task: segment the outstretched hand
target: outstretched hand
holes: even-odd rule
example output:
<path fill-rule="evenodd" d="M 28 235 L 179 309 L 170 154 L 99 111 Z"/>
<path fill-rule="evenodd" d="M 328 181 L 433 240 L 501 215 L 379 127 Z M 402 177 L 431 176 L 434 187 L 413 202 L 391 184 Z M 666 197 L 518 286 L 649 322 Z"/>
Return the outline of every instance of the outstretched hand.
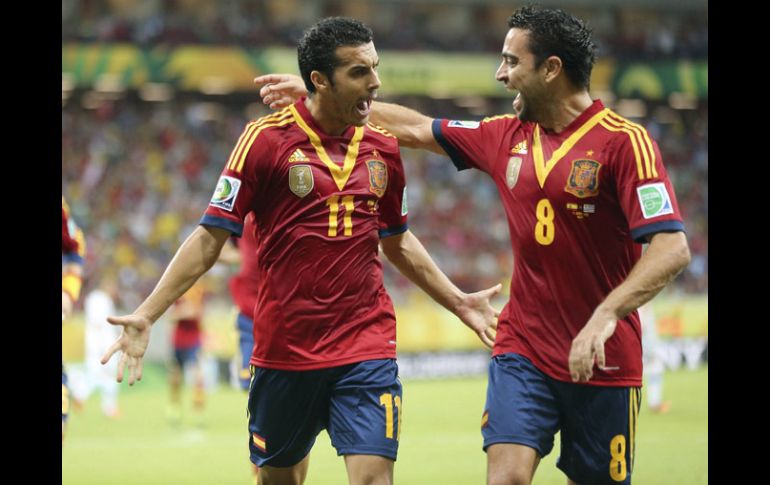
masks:
<path fill-rule="evenodd" d="M 485 345 L 489 348 L 493 348 L 495 336 L 496 336 L 497 322 L 500 312 L 491 306 L 490 300 L 502 290 L 502 284 L 498 284 L 493 287 L 474 293 L 466 294 L 461 304 L 457 309 L 456 314 L 463 322 L 466 325 L 474 331 Z"/>
<path fill-rule="evenodd" d="M 148 346 L 152 321 L 144 317 L 133 314 L 125 316 L 115 317 L 110 316 L 106 318 L 110 324 L 123 326 L 122 333 L 118 338 L 107 350 L 101 358 L 101 363 L 106 364 L 116 352 L 121 351 L 118 363 L 117 382 L 122 382 L 126 364 L 128 365 L 129 375 L 129 385 L 133 385 L 137 381 L 141 380 L 143 367 L 143 356 Z"/>
<path fill-rule="evenodd" d="M 264 104 L 268 105 L 272 109 L 281 109 L 292 104 L 299 98 L 308 94 L 303 80 L 298 76 L 291 74 L 267 74 L 255 78 L 254 82 L 257 87 L 262 86 L 259 92 Z"/>

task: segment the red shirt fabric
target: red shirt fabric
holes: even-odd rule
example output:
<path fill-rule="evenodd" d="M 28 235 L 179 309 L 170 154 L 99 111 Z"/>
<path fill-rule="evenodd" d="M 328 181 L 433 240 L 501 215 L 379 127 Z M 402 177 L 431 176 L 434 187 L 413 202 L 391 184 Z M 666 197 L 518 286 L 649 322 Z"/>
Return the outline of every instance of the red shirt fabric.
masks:
<path fill-rule="evenodd" d="M 257 234 L 257 229 L 254 223 L 254 213 L 249 213 L 245 219 L 241 237 L 235 239 L 241 258 L 240 268 L 238 273 L 230 279 L 229 284 L 231 295 L 240 312 L 252 319 L 257 299 L 258 283 L 257 251 L 258 247 Z"/>

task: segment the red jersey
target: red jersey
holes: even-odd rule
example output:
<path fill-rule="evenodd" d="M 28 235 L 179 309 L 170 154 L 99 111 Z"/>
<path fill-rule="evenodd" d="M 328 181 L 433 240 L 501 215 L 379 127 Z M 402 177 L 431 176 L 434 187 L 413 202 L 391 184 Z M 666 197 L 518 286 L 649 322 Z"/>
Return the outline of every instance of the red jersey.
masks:
<path fill-rule="evenodd" d="M 256 297 L 258 289 L 257 268 L 257 255 L 258 243 L 257 239 L 253 213 L 249 213 L 245 219 L 242 232 L 242 236 L 236 240 L 238 249 L 241 257 L 240 269 L 238 273 L 230 279 L 229 286 L 232 298 L 238 307 L 240 312 L 252 319 L 254 310 L 256 303 Z"/>
<path fill-rule="evenodd" d="M 641 242 L 656 232 L 684 230 L 673 189 L 663 165 L 658 147 L 644 128 L 620 117 L 597 100 L 561 133 L 549 133 L 535 123 L 522 122 L 513 115 L 495 116 L 479 122 L 433 120 L 433 134 L 459 169 L 475 167 L 489 174 L 496 183 L 506 212 L 514 255 L 514 264 L 509 301 L 501 313 L 493 355 L 514 352 L 529 358 L 541 371 L 557 380 L 571 382 L 567 361 L 572 341 L 610 291 L 622 283 L 641 255 Z M 615 333 L 605 343 L 607 371 L 596 369 L 589 384 L 608 386 L 641 386 L 642 366 L 640 321 L 635 311 L 618 323 Z"/>
<path fill-rule="evenodd" d="M 69 207 L 64 198 L 62 197 L 62 263 L 72 263 L 83 264 L 83 260 L 85 252 L 85 242 L 83 233 L 69 216 Z"/>
<path fill-rule="evenodd" d="M 261 367 L 290 370 L 310 370 L 381 358 L 394 358 L 396 354 L 396 331 L 394 305 L 384 289 L 381 262 L 378 255 L 380 238 L 407 231 L 405 178 L 396 137 L 371 124 L 360 127 L 348 127 L 341 136 L 328 136 L 317 126 L 304 104 L 304 98 L 283 110 L 248 124 L 226 165 L 201 224 L 219 227 L 240 235 L 245 215 L 254 212 L 259 244 L 256 269 L 257 298 L 253 334 L 258 335 L 250 363 Z"/>

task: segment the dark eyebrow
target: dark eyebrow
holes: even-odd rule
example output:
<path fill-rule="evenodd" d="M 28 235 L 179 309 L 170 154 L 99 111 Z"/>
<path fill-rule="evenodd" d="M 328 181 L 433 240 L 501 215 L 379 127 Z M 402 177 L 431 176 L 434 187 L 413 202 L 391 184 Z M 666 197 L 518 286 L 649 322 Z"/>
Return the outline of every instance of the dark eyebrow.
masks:
<path fill-rule="evenodd" d="M 371 65 L 360 63 L 356 64 L 354 64 L 347 68 L 350 70 L 363 69 L 365 69 L 363 70 L 369 69 Z M 379 63 L 380 63 L 379 58 L 371 67 L 378 67 Z"/>
<path fill-rule="evenodd" d="M 512 54 L 503 52 L 501 55 L 501 56 L 504 60 L 509 61 L 518 62 L 518 57 Z"/>

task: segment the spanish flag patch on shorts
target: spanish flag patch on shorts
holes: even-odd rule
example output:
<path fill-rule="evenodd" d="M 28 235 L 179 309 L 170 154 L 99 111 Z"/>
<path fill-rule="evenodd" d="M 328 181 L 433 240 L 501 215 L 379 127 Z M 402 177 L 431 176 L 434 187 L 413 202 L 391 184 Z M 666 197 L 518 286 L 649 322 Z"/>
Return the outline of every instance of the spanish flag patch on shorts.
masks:
<path fill-rule="evenodd" d="M 264 452 L 266 452 L 266 443 L 265 438 L 262 437 L 255 433 L 252 433 L 252 438 L 253 442 L 258 448 Z"/>

